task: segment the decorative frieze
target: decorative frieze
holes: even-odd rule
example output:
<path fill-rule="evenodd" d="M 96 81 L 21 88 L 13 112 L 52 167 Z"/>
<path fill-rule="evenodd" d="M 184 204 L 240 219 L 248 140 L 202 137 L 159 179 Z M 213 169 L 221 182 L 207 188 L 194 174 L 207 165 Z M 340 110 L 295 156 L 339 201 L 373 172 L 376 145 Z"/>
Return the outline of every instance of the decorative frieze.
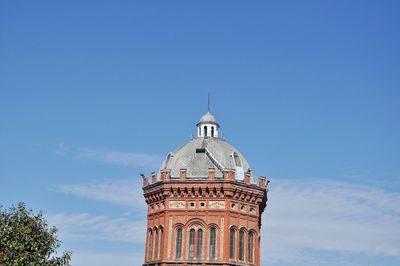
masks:
<path fill-rule="evenodd" d="M 208 203 L 208 207 L 211 209 L 225 209 L 225 201 L 209 201 Z"/>
<path fill-rule="evenodd" d="M 186 208 L 186 202 L 184 201 L 170 201 L 169 204 L 169 208 L 172 209 L 182 209 Z"/>

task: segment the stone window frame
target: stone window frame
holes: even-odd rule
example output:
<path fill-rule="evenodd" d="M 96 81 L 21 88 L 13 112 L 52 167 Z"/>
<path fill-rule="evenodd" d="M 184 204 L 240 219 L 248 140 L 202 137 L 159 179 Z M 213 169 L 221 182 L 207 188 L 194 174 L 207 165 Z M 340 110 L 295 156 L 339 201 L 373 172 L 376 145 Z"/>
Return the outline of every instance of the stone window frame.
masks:
<path fill-rule="evenodd" d="M 236 253 L 237 245 L 237 234 L 238 230 L 236 226 L 235 227 L 234 225 L 229 228 L 229 259 L 232 260 L 236 260 L 237 252 Z M 232 243 L 232 230 L 233 232 L 233 238 L 234 238 Z"/>
<path fill-rule="evenodd" d="M 254 229 L 250 229 L 248 232 L 247 239 L 247 261 L 252 264 L 255 263 L 255 247 L 256 235 L 257 235 L 255 230 Z M 250 241 L 250 237 L 252 236 L 252 242 L 251 242 Z M 250 242 L 251 243 L 251 247 L 250 246 Z"/>
<path fill-rule="evenodd" d="M 187 246 L 187 251 L 185 257 L 191 260 L 196 259 L 196 260 L 203 259 L 204 251 L 204 244 L 205 238 L 204 240 L 205 226 L 205 222 L 202 220 L 197 218 L 193 218 L 195 219 L 192 219 L 187 223 L 185 227 L 185 231 L 187 234 L 187 240 L 185 237 L 186 243 L 183 244 Z M 190 257 L 189 251 L 190 239 L 190 232 L 193 228 L 195 232 L 194 239 L 194 248 L 193 246 L 194 252 L 194 256 Z M 199 246 L 198 237 L 198 231 L 202 229 L 202 234 L 201 253 L 201 257 L 199 257 L 198 252 L 198 244 Z"/>
<path fill-rule="evenodd" d="M 188 258 L 190 259 L 194 259 L 195 255 L 195 246 L 196 230 L 193 228 L 191 228 L 190 227 L 188 236 L 189 238 L 187 244 L 188 242 Z"/>
<path fill-rule="evenodd" d="M 185 244 L 184 242 L 185 236 L 185 227 L 183 224 L 179 223 L 174 226 L 174 231 L 173 229 L 174 235 L 173 244 L 174 254 L 174 258 L 177 260 L 181 260 L 183 256 L 183 248 Z M 178 231 L 181 230 L 180 241 L 178 241 Z M 179 246 L 179 257 L 178 254 L 178 244 Z"/>
<path fill-rule="evenodd" d="M 156 226 L 147 229 L 147 261 L 152 261 L 160 259 L 162 256 L 164 237 L 164 226 L 162 225 L 158 225 L 160 226 Z"/>
<path fill-rule="evenodd" d="M 239 250 L 238 251 L 238 260 L 241 262 L 245 262 L 246 260 L 246 254 L 247 234 L 247 230 L 243 227 L 239 229 L 238 246 Z"/>
<path fill-rule="evenodd" d="M 199 228 L 197 231 L 197 237 L 196 246 L 195 255 L 197 258 L 198 259 L 202 259 L 203 255 L 204 241 L 204 230 L 203 228 Z M 198 239 L 200 239 L 199 236 L 200 230 L 201 232 L 201 241 Z M 200 245 L 200 249 L 199 247 Z M 200 252 L 200 256 L 199 254 Z"/>
<path fill-rule="evenodd" d="M 154 238 L 152 242 L 153 247 L 152 248 L 152 255 L 151 253 L 152 260 L 156 260 L 158 258 L 159 242 L 159 234 L 158 229 L 159 228 L 155 227 L 153 229 L 153 238 Z"/>
<path fill-rule="evenodd" d="M 218 225 L 214 223 L 210 223 L 212 224 L 209 224 L 207 229 L 208 245 L 208 252 L 207 256 L 208 260 L 217 260 L 219 255 L 219 251 L 218 253 L 219 247 L 219 240 L 220 242 L 219 235 L 220 229 Z M 211 256 L 212 251 L 211 242 L 211 235 L 212 229 L 215 229 L 215 238 L 214 242 L 215 242 L 213 250 L 214 256 Z"/>
<path fill-rule="evenodd" d="M 152 249 L 153 251 L 153 229 L 151 228 L 150 227 L 147 231 L 148 240 L 147 243 L 148 247 L 147 245 L 147 259 L 148 261 L 152 261 L 153 260 L 152 256 L 153 252 Z"/>

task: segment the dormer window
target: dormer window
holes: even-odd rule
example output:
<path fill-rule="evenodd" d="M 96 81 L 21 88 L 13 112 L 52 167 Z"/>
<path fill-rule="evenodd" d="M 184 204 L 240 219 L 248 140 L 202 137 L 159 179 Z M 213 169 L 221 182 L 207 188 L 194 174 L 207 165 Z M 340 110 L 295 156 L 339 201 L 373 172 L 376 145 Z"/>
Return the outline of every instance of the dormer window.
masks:
<path fill-rule="evenodd" d="M 234 152 L 233 155 L 234 162 L 236 167 L 242 167 L 242 164 L 240 158 L 236 152 Z"/>
<path fill-rule="evenodd" d="M 172 156 L 171 152 L 170 154 L 169 152 L 165 161 L 164 166 L 163 168 L 166 169 L 167 168 Z"/>

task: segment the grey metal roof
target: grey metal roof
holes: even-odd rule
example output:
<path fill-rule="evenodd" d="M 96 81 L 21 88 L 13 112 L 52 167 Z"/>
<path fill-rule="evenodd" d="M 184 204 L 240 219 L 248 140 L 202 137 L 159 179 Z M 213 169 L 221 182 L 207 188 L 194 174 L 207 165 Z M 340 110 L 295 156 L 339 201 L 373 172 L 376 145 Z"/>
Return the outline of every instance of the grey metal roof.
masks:
<path fill-rule="evenodd" d="M 215 168 L 215 173 L 217 178 L 223 178 L 223 170 L 228 169 L 237 169 L 234 158 L 234 153 L 236 153 L 239 160 L 244 171 L 247 171 L 250 167 L 247 161 L 244 157 L 238 150 L 221 138 L 196 138 L 191 140 L 187 143 L 174 151 L 169 153 L 161 166 L 161 169 L 170 169 L 172 178 L 179 177 L 180 169 L 187 169 L 187 178 L 207 178 L 209 168 Z"/>
<path fill-rule="evenodd" d="M 201 124 L 205 124 L 208 123 L 217 125 L 219 128 L 219 123 L 218 125 L 217 121 L 213 115 L 208 111 L 207 113 L 203 115 L 197 124 L 197 125 Z"/>

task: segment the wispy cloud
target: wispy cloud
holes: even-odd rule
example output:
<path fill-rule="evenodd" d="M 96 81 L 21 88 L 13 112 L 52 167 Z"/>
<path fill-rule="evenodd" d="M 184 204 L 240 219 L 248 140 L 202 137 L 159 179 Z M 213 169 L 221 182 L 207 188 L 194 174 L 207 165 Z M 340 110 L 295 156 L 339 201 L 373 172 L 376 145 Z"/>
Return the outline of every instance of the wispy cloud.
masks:
<path fill-rule="evenodd" d="M 357 185 L 346 183 L 314 179 L 312 180 L 272 180 L 270 187 L 268 206 L 263 218 L 262 237 L 262 251 L 264 264 L 273 265 L 305 265 L 309 266 L 332 265 L 361 265 L 351 264 L 345 260 L 346 256 L 355 254 L 365 256 L 373 255 L 400 259 L 400 193 L 390 192 L 374 187 Z M 140 187 L 134 179 L 126 179 L 117 181 L 86 184 L 63 185 L 59 187 L 60 191 L 71 195 L 132 206 L 139 208 L 145 212 L 145 205 L 141 194 Z M 104 223 L 108 224 L 111 220 L 102 216 L 91 217 L 86 214 L 81 217 L 60 217 L 59 221 L 64 221 L 68 226 L 70 234 L 76 231 L 78 236 L 83 235 L 85 230 L 100 230 L 99 234 L 93 232 L 93 237 L 104 236 L 113 236 L 117 239 L 130 239 L 136 237 L 144 241 L 145 222 L 138 220 L 139 226 L 125 219 L 118 219 L 114 222 L 115 228 L 110 226 L 103 226 Z M 119 226 L 123 228 L 125 223 L 140 229 L 126 237 L 123 231 L 118 231 Z M 322 256 L 315 256 L 316 252 L 335 252 L 335 258 L 322 263 Z M 113 230 L 117 230 L 114 235 Z M 77 224 L 74 219 L 78 220 Z"/>
<path fill-rule="evenodd" d="M 54 215 L 50 215 L 48 219 L 49 224 L 55 225 L 59 230 L 60 239 L 65 240 L 100 241 L 98 240 L 115 241 L 121 241 L 133 243 L 145 243 L 146 221 L 144 220 L 131 221 L 126 218 L 111 218 L 107 216 L 94 216 L 87 213 L 69 214 L 62 213 Z"/>
<path fill-rule="evenodd" d="M 71 147 L 61 142 L 62 143 L 58 143 L 56 152 L 60 154 L 70 154 L 75 157 L 79 159 L 84 159 L 96 161 L 111 164 L 119 165 L 123 166 L 142 167 L 147 167 L 155 169 L 158 169 L 162 162 L 162 157 L 158 155 L 135 152 L 121 151 L 117 151 L 105 149 L 95 148 Z"/>
<path fill-rule="evenodd" d="M 99 182 L 95 183 L 69 184 L 59 185 L 55 187 L 55 190 L 59 191 L 65 194 L 79 197 L 92 199 L 107 202 L 134 207 L 138 209 L 145 210 L 145 204 L 144 199 L 142 193 L 141 184 L 141 180 L 129 179 L 125 179 Z"/>
<path fill-rule="evenodd" d="M 400 258 L 400 202 L 400 194 L 387 192 L 376 188 L 336 182 L 323 182 L 316 180 L 287 180 L 285 181 L 272 181 L 269 195 L 269 203 L 264 217 L 263 234 L 262 238 L 264 254 L 269 254 L 264 259 L 265 263 L 271 263 L 293 262 L 293 265 L 321 265 L 321 261 L 313 262 L 311 251 L 343 252 L 354 254 L 393 256 Z"/>
<path fill-rule="evenodd" d="M 72 260 L 72 265 L 77 266 L 87 266 L 116 265 L 120 266 L 125 265 L 142 265 L 144 261 L 144 257 L 143 253 L 115 253 L 93 252 L 78 252 L 73 253 Z"/>

